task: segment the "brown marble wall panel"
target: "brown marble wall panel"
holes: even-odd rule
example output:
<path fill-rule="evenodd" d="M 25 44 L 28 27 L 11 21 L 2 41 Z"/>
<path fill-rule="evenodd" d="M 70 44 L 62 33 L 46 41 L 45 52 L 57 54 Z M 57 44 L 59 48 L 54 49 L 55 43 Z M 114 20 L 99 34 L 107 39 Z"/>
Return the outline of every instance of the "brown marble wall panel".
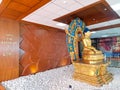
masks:
<path fill-rule="evenodd" d="M 70 64 L 70 58 L 67 49 L 65 34 L 65 32 L 56 30 L 48 30 L 42 29 L 39 27 L 34 25 L 30 25 L 31 24 L 27 25 L 22 25 L 22 35 L 21 35 L 23 39 L 20 45 L 21 49 L 23 49 L 25 53 L 23 55 L 20 61 L 20 65 L 22 66 L 23 70 L 21 75 L 26 75 L 34 73 L 43 71 L 54 68 Z"/>
<path fill-rule="evenodd" d="M 2 18 L 0 18 L 0 81 L 3 81 L 15 78 L 19 76 L 19 23 L 16 21 L 11 20 Z"/>

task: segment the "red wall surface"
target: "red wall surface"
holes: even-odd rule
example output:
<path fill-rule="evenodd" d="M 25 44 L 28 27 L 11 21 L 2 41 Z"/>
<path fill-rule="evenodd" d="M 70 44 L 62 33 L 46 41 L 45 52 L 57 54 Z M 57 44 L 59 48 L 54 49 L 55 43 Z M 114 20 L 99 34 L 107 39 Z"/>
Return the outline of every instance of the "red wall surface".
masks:
<path fill-rule="evenodd" d="M 25 53 L 22 56 L 20 62 L 22 72 L 21 75 L 26 75 L 34 73 L 43 71 L 54 68 L 70 64 L 71 63 L 68 51 L 67 52 L 67 47 L 66 42 L 65 33 L 64 31 L 54 30 L 48 30 L 42 29 L 39 27 L 31 24 L 27 25 L 23 24 L 25 25 L 20 26 L 22 27 L 21 31 L 22 29 L 21 35 L 23 40 L 22 41 L 20 45 L 20 48 L 24 50 Z"/>

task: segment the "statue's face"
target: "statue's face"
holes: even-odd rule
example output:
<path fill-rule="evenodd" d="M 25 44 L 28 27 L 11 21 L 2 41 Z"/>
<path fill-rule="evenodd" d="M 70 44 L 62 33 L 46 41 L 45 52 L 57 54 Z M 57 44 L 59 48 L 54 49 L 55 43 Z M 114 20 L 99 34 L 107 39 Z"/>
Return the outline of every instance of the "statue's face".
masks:
<path fill-rule="evenodd" d="M 90 31 L 86 31 L 88 32 L 85 32 L 85 37 L 89 38 L 91 36 L 91 32 Z"/>

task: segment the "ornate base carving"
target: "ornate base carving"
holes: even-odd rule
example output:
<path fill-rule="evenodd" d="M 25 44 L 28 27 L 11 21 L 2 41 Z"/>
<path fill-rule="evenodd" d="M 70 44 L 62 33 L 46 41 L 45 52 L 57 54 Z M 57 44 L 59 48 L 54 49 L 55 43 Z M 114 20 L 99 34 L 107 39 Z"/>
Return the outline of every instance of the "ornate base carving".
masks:
<path fill-rule="evenodd" d="M 86 64 L 78 62 L 73 62 L 74 68 L 75 70 L 74 71 L 73 78 L 76 80 L 82 81 L 90 84 L 96 86 L 102 86 L 104 84 L 108 84 L 111 80 L 112 82 L 113 77 L 112 79 L 112 74 L 107 71 L 107 65 L 108 67 L 109 63 L 100 64 L 98 65 L 94 65 Z"/>

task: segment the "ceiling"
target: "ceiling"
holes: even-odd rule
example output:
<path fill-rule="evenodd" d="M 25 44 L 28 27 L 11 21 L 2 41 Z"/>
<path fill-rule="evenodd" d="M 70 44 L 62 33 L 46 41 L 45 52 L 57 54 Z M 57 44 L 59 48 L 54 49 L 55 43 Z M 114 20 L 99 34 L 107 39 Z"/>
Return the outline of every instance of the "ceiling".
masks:
<path fill-rule="evenodd" d="M 40 7 L 41 7 L 50 1 L 51 0 L 2 0 L 2 3 L 0 5 L 0 17 L 3 17 L 12 19 L 16 20 L 20 20 L 24 17 L 31 13 L 35 10 L 39 8 Z"/>
<path fill-rule="evenodd" d="M 92 30 L 101 30 L 97 28 L 112 26 L 110 25 L 120 27 L 120 9 L 117 8 L 117 10 L 113 7 L 115 7 L 114 5 L 118 4 L 119 8 L 120 6 L 120 1 L 118 0 L 3 0 L 1 4 L 0 5 L 0 17 L 10 18 L 10 19 L 27 21 L 28 22 L 36 23 L 42 25 L 50 26 L 51 27 L 58 28 L 62 30 L 63 30 L 68 27 L 68 24 L 64 24 L 57 21 L 60 21 L 56 19 L 58 19 L 65 16 L 73 14 L 74 17 L 74 13 L 80 11 L 77 15 L 79 15 L 78 14 L 88 18 L 84 19 L 88 21 L 84 22 L 87 23 L 87 27 Z M 107 5 L 103 3 L 100 2 L 104 2 L 108 4 Z M 96 4 L 99 4 L 98 3 L 103 5 L 101 6 Z M 101 22 L 96 21 L 96 19 L 100 21 Z M 94 15 L 95 15 L 95 17 L 91 17 Z M 106 17 L 105 19 L 106 15 L 108 15 L 107 18 Z M 90 9 L 91 11 L 87 10 Z M 97 14 L 95 13 L 96 11 L 97 13 Z M 92 21 L 89 20 L 93 19 L 92 20 Z M 101 10 L 104 9 L 103 11 Z M 69 17 L 64 17 L 67 18 Z M 105 15 L 105 17 L 103 16 Z M 85 9 L 86 8 L 88 9 Z M 103 13 L 100 13 L 101 12 Z M 104 17 L 104 20 L 103 18 Z"/>
<path fill-rule="evenodd" d="M 118 16 L 117 13 L 116 14 L 108 4 L 107 2 L 102 0 L 103 1 L 99 1 L 95 3 L 94 3 L 83 8 L 81 8 L 71 13 L 65 15 L 56 19 L 53 20 L 61 22 L 63 23 L 70 24 L 71 20 L 75 18 L 79 17 L 84 21 L 87 26 L 90 25 L 96 24 L 99 23 L 106 21 L 115 20 L 113 19 L 117 19 L 119 18 L 119 14 Z"/>
<path fill-rule="evenodd" d="M 60 23 L 56 21 L 54 21 L 54 19 L 59 18 L 66 15 L 67 14 L 69 14 L 77 10 L 79 10 L 97 2 L 103 1 L 105 0 L 51 0 L 51 1 L 42 7 L 38 9 L 24 18 L 23 19 L 23 20 L 31 22 L 33 22 L 41 24 L 50 26 L 58 28 L 63 29 L 63 30 L 69 26 L 67 25 L 65 25 Z M 100 23 L 89 25 L 88 26 L 89 29 L 97 28 L 105 26 L 109 26 L 115 24 L 120 24 L 120 18 L 115 18 L 117 19 L 108 20 L 110 21 L 107 20 L 107 22 L 104 21 L 106 20 L 100 21 L 105 23 Z M 107 0 L 106 3 L 107 1 L 109 5 L 112 5 L 110 6 L 117 4 L 115 3 L 120 3 L 120 1 L 116 0 L 112 1 L 114 0 Z M 117 16 L 120 16 L 120 10 L 116 10 L 119 12 L 115 12 L 119 15 Z M 98 15 L 99 17 L 103 15 L 100 15 L 102 14 Z M 98 18 L 101 20 L 102 20 L 102 18 Z M 68 18 L 67 16 L 66 18 Z M 109 19 L 111 18 L 107 18 Z"/>

